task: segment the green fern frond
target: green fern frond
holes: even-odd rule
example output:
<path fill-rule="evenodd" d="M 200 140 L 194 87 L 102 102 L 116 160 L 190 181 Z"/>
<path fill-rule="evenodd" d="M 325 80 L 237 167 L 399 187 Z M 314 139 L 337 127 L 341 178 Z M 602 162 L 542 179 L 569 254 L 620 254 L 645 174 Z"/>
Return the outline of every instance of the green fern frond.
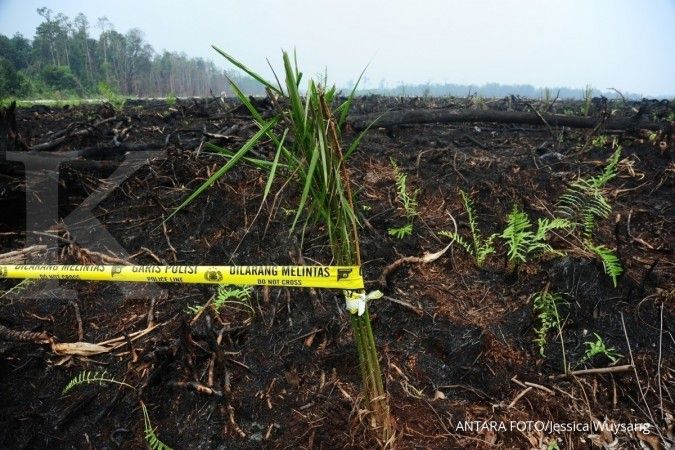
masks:
<path fill-rule="evenodd" d="M 518 210 L 516 205 L 507 217 L 507 225 L 501 236 L 506 242 L 508 247 L 508 256 L 510 261 L 526 262 L 526 257 L 533 240 L 534 235 L 530 229 L 532 225 L 527 214 Z"/>
<path fill-rule="evenodd" d="M 555 230 L 568 230 L 573 228 L 573 224 L 569 220 L 562 218 L 555 218 L 551 219 L 546 218 L 542 219 L 537 219 L 537 230 L 534 237 L 536 241 L 537 240 L 545 239 L 548 233 Z"/>
<path fill-rule="evenodd" d="M 539 348 L 540 354 L 543 358 L 545 349 L 549 332 L 557 328 L 560 329 L 560 320 L 558 312 L 558 306 L 564 304 L 561 294 L 553 293 L 544 291 L 536 294 L 533 301 L 533 310 L 539 321 L 539 326 L 534 329 L 536 337 L 534 341 Z"/>
<path fill-rule="evenodd" d="M 388 230 L 388 234 L 395 237 L 399 239 L 401 239 L 412 234 L 413 228 L 413 227 L 412 223 L 407 223 L 407 224 L 401 227 L 395 228 L 389 228 Z"/>
<path fill-rule="evenodd" d="M 598 220 L 608 218 L 611 212 L 611 206 L 604 194 L 603 189 L 607 182 L 615 177 L 621 152 L 621 147 L 617 146 L 616 150 L 608 160 L 608 163 L 601 174 L 595 177 L 581 178 L 572 183 L 564 194 L 559 197 L 557 204 L 557 213 L 583 228 L 585 237 L 590 238 Z"/>
<path fill-rule="evenodd" d="M 493 243 L 494 239 L 499 235 L 493 234 L 484 241 L 480 243 L 479 247 L 475 256 L 478 266 L 482 266 L 484 264 L 486 257 L 495 252 L 495 247 L 494 249 Z"/>
<path fill-rule="evenodd" d="M 143 413 L 144 419 L 144 427 L 145 439 L 148 445 L 151 450 L 172 450 L 172 448 L 167 445 L 160 440 L 156 434 L 156 429 L 152 427 L 147 408 L 143 402 L 140 402 Z"/>
<path fill-rule="evenodd" d="M 555 218 L 551 219 L 546 218 L 537 220 L 537 230 L 532 237 L 532 241 L 528 248 L 528 253 L 538 252 L 543 253 L 552 253 L 558 255 L 563 255 L 564 253 L 558 250 L 553 249 L 546 241 L 549 232 L 556 230 L 569 230 L 574 228 L 574 225 L 569 220 L 561 218 Z"/>
<path fill-rule="evenodd" d="M 613 251 L 602 245 L 594 245 L 591 241 L 586 241 L 585 243 L 588 250 L 592 251 L 594 253 L 601 259 L 605 273 L 612 279 L 613 286 L 617 288 L 617 280 L 623 271 L 621 264 L 619 259 Z"/>
<path fill-rule="evenodd" d="M 213 302 L 213 306 L 217 314 L 224 306 L 234 306 L 236 310 L 238 307 L 242 307 L 253 314 L 254 310 L 250 302 L 250 297 L 253 289 L 249 286 L 239 287 L 229 287 L 225 285 L 220 285 L 217 290 L 216 296 Z"/>
<path fill-rule="evenodd" d="M 65 394 L 80 385 L 87 384 L 97 384 L 102 385 L 108 383 L 121 385 L 135 390 L 134 387 L 126 383 L 116 380 L 113 378 L 107 377 L 107 371 L 100 372 L 84 371 L 79 374 L 68 383 L 63 389 L 62 393 Z"/>
<path fill-rule="evenodd" d="M 11 294 L 17 295 L 25 290 L 37 280 L 31 279 L 25 279 L 20 282 L 5 292 L 0 296 L 0 300 L 1 299 Z"/>
<path fill-rule="evenodd" d="M 616 145 L 616 149 L 613 153 L 608 160 L 608 163 L 605 167 L 602 174 L 598 176 L 591 179 L 594 187 L 599 189 L 604 187 L 608 181 L 614 178 L 617 174 L 618 163 L 620 159 L 622 149 L 620 145 Z"/>
<path fill-rule="evenodd" d="M 407 174 L 401 171 L 395 160 L 391 157 L 390 161 L 394 172 L 397 198 L 403 208 L 407 222 L 404 226 L 397 228 L 392 228 L 388 229 L 388 234 L 399 239 L 411 235 L 413 230 L 413 223 L 415 218 L 418 214 L 417 208 L 418 204 L 417 199 L 420 190 L 411 191 L 407 184 Z"/>
<path fill-rule="evenodd" d="M 453 241 L 459 244 L 466 252 L 475 257 L 474 252 L 472 245 L 467 242 L 462 236 L 457 233 L 453 231 L 444 231 L 439 231 L 439 235 L 450 238 Z"/>
<path fill-rule="evenodd" d="M 407 218 L 411 219 L 418 215 L 417 208 L 418 204 L 417 200 L 418 190 L 412 191 L 411 192 L 407 184 L 407 174 L 401 171 L 393 157 L 391 160 L 395 178 L 395 182 L 397 190 L 397 197 L 404 209 Z"/>
<path fill-rule="evenodd" d="M 471 199 L 464 191 L 460 189 L 459 191 L 463 201 L 466 211 L 468 215 L 468 220 L 472 238 L 474 247 L 474 255 L 477 255 L 479 250 L 481 240 L 481 236 L 477 226 L 476 215 L 474 208 L 473 203 Z"/>
<path fill-rule="evenodd" d="M 476 215 L 471 198 L 461 189 L 459 191 L 463 201 L 466 212 L 467 212 L 472 241 L 470 244 L 465 238 L 455 231 L 440 231 L 440 235 L 450 238 L 453 242 L 457 242 L 461 247 L 475 259 L 477 266 L 482 266 L 489 255 L 495 252 L 493 241 L 499 235 L 493 234 L 483 241 L 477 225 Z"/>

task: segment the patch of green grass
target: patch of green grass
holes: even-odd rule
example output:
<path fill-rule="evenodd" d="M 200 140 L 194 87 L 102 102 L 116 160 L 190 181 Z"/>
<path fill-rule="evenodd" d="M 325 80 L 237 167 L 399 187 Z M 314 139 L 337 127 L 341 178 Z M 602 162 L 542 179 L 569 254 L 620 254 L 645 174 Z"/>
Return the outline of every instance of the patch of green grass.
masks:
<path fill-rule="evenodd" d="M 123 96 L 111 86 L 104 82 L 100 82 L 98 85 L 98 92 L 104 97 L 107 102 L 111 104 L 116 111 L 121 111 L 123 108 L 126 101 L 126 98 Z"/>

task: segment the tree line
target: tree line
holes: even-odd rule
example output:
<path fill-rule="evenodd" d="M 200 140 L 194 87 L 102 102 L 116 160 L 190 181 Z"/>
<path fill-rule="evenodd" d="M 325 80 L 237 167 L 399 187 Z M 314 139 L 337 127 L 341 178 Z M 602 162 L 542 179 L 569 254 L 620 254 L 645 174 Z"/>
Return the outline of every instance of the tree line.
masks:
<path fill-rule="evenodd" d="M 104 92 L 111 92 L 132 96 L 193 96 L 220 95 L 222 91 L 229 91 L 230 78 L 251 95 L 264 94 L 262 87 L 254 80 L 234 71 L 224 71 L 216 67 L 213 62 L 200 58 L 190 57 L 183 53 L 165 51 L 158 53 L 145 40 L 140 29 L 132 29 L 124 34 L 116 31 L 112 23 L 105 17 L 98 18 L 95 25 L 100 32 L 98 39 L 91 35 L 92 25 L 82 12 L 73 19 L 44 7 L 36 10 L 42 18 L 32 41 L 17 33 L 11 37 L 0 34 L 0 98 L 41 96 L 60 97 L 94 95 Z"/>

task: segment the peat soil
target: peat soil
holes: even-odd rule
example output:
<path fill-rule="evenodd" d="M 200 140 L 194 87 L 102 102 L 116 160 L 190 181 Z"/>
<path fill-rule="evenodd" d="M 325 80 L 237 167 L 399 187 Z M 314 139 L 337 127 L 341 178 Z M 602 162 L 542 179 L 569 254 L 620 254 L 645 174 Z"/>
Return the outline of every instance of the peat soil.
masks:
<path fill-rule="evenodd" d="M 473 123 L 469 124 L 402 126 L 370 130 L 349 162 L 359 216 L 364 275 L 370 289 L 382 288 L 385 297 L 369 304 L 399 448 L 664 448 L 673 436 L 675 365 L 673 137 L 634 130 L 616 132 Z M 38 281 L 8 292 L 18 282 L 0 279 L 0 324 L 12 330 L 46 333 L 56 341 L 98 343 L 120 337 L 126 344 L 111 352 L 87 356 L 59 355 L 49 345 L 0 340 L 0 448 L 145 448 L 141 399 L 157 434 L 170 447 L 209 449 L 282 448 L 372 448 L 377 446 L 360 393 L 358 360 L 340 292 L 253 287 L 250 309 L 231 303 L 217 312 L 207 307 L 197 318 L 187 307 L 205 304 L 216 291 L 212 286 Z M 121 111 L 105 105 L 58 108 L 37 106 L 17 110 L 17 132 L 27 146 L 52 142 L 43 153 L 70 158 L 58 168 L 24 169 L 23 163 L 0 162 L 0 254 L 39 244 L 47 247 L 27 257 L 32 263 L 101 264 L 116 258 L 135 264 L 329 264 L 329 251 L 319 228 L 308 228 L 303 238 L 289 232 L 299 196 L 278 177 L 266 203 L 260 208 L 267 173 L 249 165 L 238 166 L 162 227 L 162 219 L 227 160 L 207 143 L 237 150 L 257 129 L 244 110 L 229 101 L 185 101 L 174 105 L 128 102 Z M 610 154 L 614 136 L 623 148 L 617 176 L 606 186 L 613 212 L 595 231 L 593 240 L 617 251 L 624 270 L 615 289 L 600 263 L 571 236 L 555 236 L 551 244 L 565 254 L 541 256 L 514 269 L 507 264 L 505 243 L 496 238 L 496 251 L 481 269 L 456 243 L 434 263 L 402 265 L 382 287 L 378 281 L 385 267 L 402 257 L 440 251 L 450 242 L 438 232 L 455 229 L 471 238 L 459 188 L 472 195 L 482 236 L 501 232 L 514 203 L 534 218 L 551 217 L 557 199 L 578 176 L 598 175 Z M 533 341 L 539 321 L 532 312 L 533 295 L 546 288 L 565 297 L 560 309 L 565 358 L 573 370 L 612 367 L 603 355 L 583 362 L 584 353 L 595 332 L 622 356 L 615 366 L 634 364 L 628 370 L 564 377 L 560 334 L 550 332 L 544 357 Z M 419 107 L 529 109 L 523 99 L 386 99 L 375 97 L 358 100 L 355 113 Z M 398 240 L 387 231 L 406 222 L 396 191 L 392 159 L 407 176 L 409 190 L 418 190 L 418 212 L 411 235 Z M 648 431 L 541 430 L 528 420 L 559 424 L 652 424 Z M 659 101 L 620 105 L 618 115 L 646 114 L 666 124 L 673 106 Z M 82 385 L 62 395 L 65 384 L 84 371 L 102 372 L 137 389 L 108 384 Z M 26 211 L 26 199 L 33 203 L 59 198 L 51 221 L 36 223 Z M 503 423 L 505 429 L 465 429 L 473 421 Z M 274 150 L 268 143 L 253 150 L 257 157 L 270 158 Z M 557 102 L 558 110 L 580 111 L 580 102 Z M 610 142 L 596 146 L 590 141 L 604 132 Z M 134 340 L 128 337 L 153 325 L 152 331 Z M 601 101 L 595 101 L 590 113 L 600 115 Z M 345 139 L 356 136 L 347 128 Z"/>

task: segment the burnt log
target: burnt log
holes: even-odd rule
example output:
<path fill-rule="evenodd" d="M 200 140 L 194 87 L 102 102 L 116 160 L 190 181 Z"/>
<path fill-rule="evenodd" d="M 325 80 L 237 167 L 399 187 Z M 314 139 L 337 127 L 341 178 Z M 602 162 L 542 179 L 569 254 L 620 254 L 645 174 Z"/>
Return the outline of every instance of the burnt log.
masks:
<path fill-rule="evenodd" d="M 488 110 L 455 110 L 433 109 L 418 109 L 414 110 L 401 110 L 370 114 L 349 116 L 348 121 L 354 129 L 361 130 L 373 124 L 377 127 L 388 127 L 412 124 L 479 122 L 488 122 L 550 126 L 550 127 L 563 126 L 574 128 L 583 128 L 594 129 L 603 120 L 592 117 L 583 117 L 544 113 L 539 114 L 528 112 Z M 633 130 L 637 129 L 660 130 L 667 130 L 671 125 L 665 122 L 654 122 L 628 117 L 612 118 L 603 121 L 604 128 L 610 130 Z"/>

